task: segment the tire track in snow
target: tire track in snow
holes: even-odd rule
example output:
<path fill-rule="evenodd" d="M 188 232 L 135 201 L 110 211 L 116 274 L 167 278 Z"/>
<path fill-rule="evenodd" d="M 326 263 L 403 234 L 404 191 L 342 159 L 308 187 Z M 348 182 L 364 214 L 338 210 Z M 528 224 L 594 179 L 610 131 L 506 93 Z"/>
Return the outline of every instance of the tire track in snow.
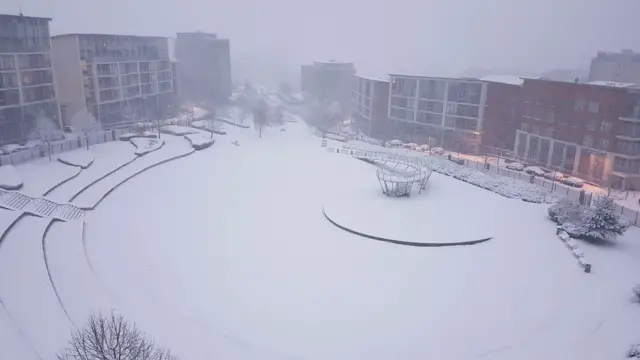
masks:
<path fill-rule="evenodd" d="M 22 329 L 6 307 L 1 298 L 0 301 L 0 306 L 10 320 L 13 326 L 16 330 L 22 339 L 29 348 L 36 356 L 38 359 L 43 360 L 43 358 L 38 352 L 33 345 L 28 337 Z"/>
<path fill-rule="evenodd" d="M 49 278 L 50 283 L 57 299 L 64 313 L 67 318 L 72 325 L 77 328 L 76 324 L 74 322 L 71 318 L 60 296 L 52 276 L 51 273 L 48 260 L 46 248 L 46 238 L 49 231 L 51 227 L 55 222 L 60 220 L 52 219 L 47 226 L 42 236 L 42 246 L 43 256 L 47 273 Z"/>

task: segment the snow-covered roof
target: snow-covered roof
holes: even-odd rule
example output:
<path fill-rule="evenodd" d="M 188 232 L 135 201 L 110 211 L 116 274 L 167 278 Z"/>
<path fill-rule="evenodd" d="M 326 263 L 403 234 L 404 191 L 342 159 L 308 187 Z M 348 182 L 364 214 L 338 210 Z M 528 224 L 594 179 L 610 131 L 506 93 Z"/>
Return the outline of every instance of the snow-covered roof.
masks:
<path fill-rule="evenodd" d="M 639 85 L 632 83 L 627 83 L 608 81 L 604 81 L 600 80 L 602 81 L 592 81 L 587 84 L 594 85 L 605 86 L 623 88 L 627 88 L 636 87 Z"/>
<path fill-rule="evenodd" d="M 524 79 L 522 76 L 494 74 L 496 75 L 488 75 L 481 78 L 479 79 L 481 80 L 490 82 L 501 83 L 520 86 L 523 85 Z"/>
<path fill-rule="evenodd" d="M 375 81 L 390 82 L 388 76 L 375 76 L 359 74 L 356 74 L 357 77 L 369 80 Z"/>

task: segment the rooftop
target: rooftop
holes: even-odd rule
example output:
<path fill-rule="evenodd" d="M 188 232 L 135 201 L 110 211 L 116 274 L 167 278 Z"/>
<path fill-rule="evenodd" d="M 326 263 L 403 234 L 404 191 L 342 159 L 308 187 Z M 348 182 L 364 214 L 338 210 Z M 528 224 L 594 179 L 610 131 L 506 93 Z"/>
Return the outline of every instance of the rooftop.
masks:
<path fill-rule="evenodd" d="M 76 37 L 85 36 L 101 36 L 122 37 L 133 37 L 137 38 L 156 39 L 166 39 L 166 37 L 158 36 L 143 36 L 139 35 L 121 34 L 110 34 L 90 33 L 69 33 L 65 34 L 61 34 L 52 36 L 51 38 L 55 38 L 73 36 L 78 36 Z"/>
<path fill-rule="evenodd" d="M 623 88 L 627 88 L 638 87 L 638 85 L 633 83 L 625 83 L 609 81 L 592 81 L 587 84 L 593 85 L 606 86 L 610 87 Z"/>
<path fill-rule="evenodd" d="M 33 19 L 51 21 L 52 19 L 53 18 L 45 17 L 27 16 L 20 14 L 15 15 L 11 14 L 0 14 L 0 17 L 8 17 L 15 18 L 19 17 L 25 19 Z"/>
<path fill-rule="evenodd" d="M 439 80 L 448 81 L 474 82 L 479 83 L 477 82 L 482 82 L 480 79 L 476 78 L 454 77 L 444 77 L 422 76 L 415 75 L 399 74 L 389 74 L 390 78 L 397 77 L 401 77 L 419 79 Z"/>
<path fill-rule="evenodd" d="M 372 76 L 360 74 L 356 74 L 355 76 L 363 79 L 375 81 L 384 82 L 390 82 L 390 81 L 388 76 L 382 77 L 384 76 Z"/>
<path fill-rule="evenodd" d="M 523 77 L 519 76 L 511 75 L 494 74 L 492 75 L 488 75 L 480 78 L 480 80 L 490 82 L 507 84 L 521 86 L 523 85 L 524 81 Z"/>

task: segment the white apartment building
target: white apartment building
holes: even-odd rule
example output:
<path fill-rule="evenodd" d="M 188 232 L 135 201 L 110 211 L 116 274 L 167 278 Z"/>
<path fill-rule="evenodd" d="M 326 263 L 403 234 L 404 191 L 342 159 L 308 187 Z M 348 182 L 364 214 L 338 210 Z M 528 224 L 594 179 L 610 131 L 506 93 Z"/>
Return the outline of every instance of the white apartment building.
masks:
<path fill-rule="evenodd" d="M 52 37 L 52 64 L 58 80 L 57 84 L 63 124 L 83 128 L 97 122 L 103 128 L 115 127 L 133 122 L 161 119 L 174 115 L 178 108 L 173 91 L 174 85 L 167 38 L 161 37 L 133 36 L 98 34 L 67 34 Z"/>
<path fill-rule="evenodd" d="M 50 57 L 49 18 L 32 17 L 21 15 L 8 15 L 0 14 L 0 145 L 6 143 L 21 143 L 41 131 L 59 130 L 61 126 L 59 109 L 55 89 Z"/>
<path fill-rule="evenodd" d="M 487 83 L 476 79 L 459 79 L 427 77 L 391 74 L 391 85 L 389 105 L 389 119 L 394 137 L 407 141 L 422 143 L 430 143 L 449 149 L 474 153 L 478 151 L 483 123 L 487 94 Z"/>

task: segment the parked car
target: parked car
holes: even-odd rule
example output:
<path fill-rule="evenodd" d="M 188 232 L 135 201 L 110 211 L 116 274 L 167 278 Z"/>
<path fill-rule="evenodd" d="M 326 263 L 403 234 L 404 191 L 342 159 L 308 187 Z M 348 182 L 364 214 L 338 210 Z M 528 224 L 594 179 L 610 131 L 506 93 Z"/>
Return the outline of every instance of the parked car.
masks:
<path fill-rule="evenodd" d="M 22 146 L 17 144 L 8 144 L 0 146 L 0 154 L 10 154 L 14 152 L 20 151 L 25 149 L 26 148 Z"/>
<path fill-rule="evenodd" d="M 402 146 L 407 149 L 414 150 L 418 148 L 418 144 L 414 143 L 407 143 Z"/>
<path fill-rule="evenodd" d="M 511 162 L 506 165 L 506 168 L 512 170 L 519 171 L 523 171 L 525 167 L 524 166 L 522 163 L 516 162 Z"/>
<path fill-rule="evenodd" d="M 66 133 L 72 133 L 74 132 L 74 128 L 70 126 L 64 126 L 63 128 L 63 132 Z"/>
<path fill-rule="evenodd" d="M 398 147 L 403 145 L 403 142 L 401 140 L 395 139 L 394 140 L 388 141 L 386 144 L 387 147 Z"/>
<path fill-rule="evenodd" d="M 536 166 L 529 166 L 524 169 L 524 172 L 531 175 L 539 176 L 543 176 L 547 173 L 540 168 Z"/>
<path fill-rule="evenodd" d="M 562 173 L 551 171 L 552 172 L 545 173 L 543 176 L 545 179 L 559 181 L 557 182 L 561 182 L 564 180 L 564 176 Z"/>
<path fill-rule="evenodd" d="M 445 154 L 444 153 L 444 149 L 443 149 L 439 147 L 435 147 L 431 149 L 432 154 L 439 155 Z"/>
<path fill-rule="evenodd" d="M 569 177 L 562 180 L 562 183 L 573 187 L 580 188 L 584 185 L 584 181 L 581 179 L 574 177 Z"/>
<path fill-rule="evenodd" d="M 22 146 L 27 149 L 35 148 L 36 147 L 41 146 L 45 143 L 41 140 L 29 140 Z"/>
<path fill-rule="evenodd" d="M 430 147 L 428 146 L 430 145 L 424 144 L 419 146 L 417 147 L 419 148 L 415 149 L 423 152 L 428 152 Z"/>

